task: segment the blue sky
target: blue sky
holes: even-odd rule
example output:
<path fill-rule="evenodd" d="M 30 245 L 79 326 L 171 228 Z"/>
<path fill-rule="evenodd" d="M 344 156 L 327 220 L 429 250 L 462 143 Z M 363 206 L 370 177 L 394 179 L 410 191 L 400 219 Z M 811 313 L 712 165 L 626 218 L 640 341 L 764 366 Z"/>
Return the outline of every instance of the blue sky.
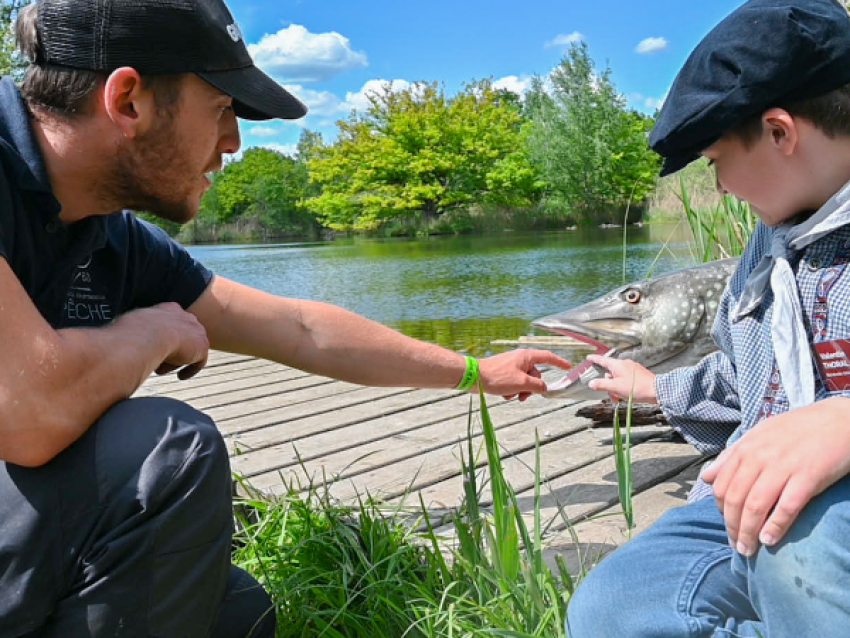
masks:
<path fill-rule="evenodd" d="M 303 127 L 322 132 L 327 142 L 335 137 L 335 121 L 346 117 L 352 108 L 366 105 L 365 94 L 384 82 L 440 81 L 451 95 L 469 80 L 492 77 L 498 85 L 520 92 L 533 75 L 546 75 L 557 65 L 571 40 L 584 39 L 598 68 L 611 67 L 613 82 L 632 107 L 651 113 L 664 96 L 682 63 L 701 38 L 723 17 L 740 4 L 741 0 L 644 0 L 640 3 L 609 0 L 526 0 L 514 3 L 503 0 L 431 0 L 427 2 L 406 2 L 402 0 L 229 0 L 228 4 L 241 28 L 256 63 L 310 106 L 309 116 L 296 122 L 241 123 L 244 148 L 264 145 L 291 153 Z"/>

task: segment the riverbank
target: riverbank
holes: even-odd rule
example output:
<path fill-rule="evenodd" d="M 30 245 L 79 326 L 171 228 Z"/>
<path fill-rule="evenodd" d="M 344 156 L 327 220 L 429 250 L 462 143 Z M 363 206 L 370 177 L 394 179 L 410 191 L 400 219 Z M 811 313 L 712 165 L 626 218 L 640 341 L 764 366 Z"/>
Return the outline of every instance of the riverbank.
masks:
<path fill-rule="evenodd" d="M 244 216 L 231 223 L 212 223 L 198 218 L 183 226 L 161 221 L 149 215 L 143 217 L 159 225 L 180 242 L 187 245 L 273 243 L 303 241 L 330 241 L 353 238 L 429 237 L 451 235 L 474 235 L 481 236 L 508 231 L 512 232 L 577 230 L 580 226 L 579 218 L 565 207 L 551 201 L 532 208 L 510 208 L 476 205 L 464 210 L 453 210 L 438 216 L 411 216 L 394 220 L 372 231 L 345 232 L 303 223 L 298 230 L 283 229 L 268 225 L 258 216 Z M 704 159 L 693 163 L 675 175 L 659 179 L 653 192 L 646 202 L 622 207 L 595 215 L 593 224 L 585 223 L 586 227 L 633 225 L 686 222 L 686 212 L 682 202 L 683 188 L 695 210 L 711 210 L 721 202 L 714 184 L 714 176 Z"/>

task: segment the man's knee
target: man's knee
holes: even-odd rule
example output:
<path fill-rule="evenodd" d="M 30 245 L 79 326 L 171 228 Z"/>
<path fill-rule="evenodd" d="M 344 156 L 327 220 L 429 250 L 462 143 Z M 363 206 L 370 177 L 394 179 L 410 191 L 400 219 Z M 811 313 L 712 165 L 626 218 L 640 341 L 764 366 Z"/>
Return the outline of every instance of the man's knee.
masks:
<path fill-rule="evenodd" d="M 226 591 L 217 620 L 211 634 L 211 638 L 232 638 L 237 636 L 247 638 L 274 638 L 276 625 L 275 609 L 269 594 L 250 574 L 235 566 L 231 566 L 227 582 Z"/>
<path fill-rule="evenodd" d="M 200 478 L 211 476 L 229 483 L 229 462 L 226 446 L 220 433 L 213 422 L 208 416 L 177 400 L 151 397 L 122 401 L 111 408 L 97 423 L 96 460 L 103 474 L 119 485 L 123 479 L 138 480 L 142 488 L 148 483 L 171 482 L 191 475 Z"/>
<path fill-rule="evenodd" d="M 231 478 L 227 449 L 222 437 L 210 418 L 182 402 L 166 398 L 140 398 L 120 402 L 108 411 L 97 424 L 96 455 L 100 489 L 107 492 L 100 495 L 100 502 L 125 503 L 125 507 L 138 507 L 161 518 L 160 534 L 182 536 L 187 528 L 198 532 L 199 526 L 212 534 L 229 527 L 231 518 Z M 204 542 L 204 538 L 196 538 L 194 543 Z"/>

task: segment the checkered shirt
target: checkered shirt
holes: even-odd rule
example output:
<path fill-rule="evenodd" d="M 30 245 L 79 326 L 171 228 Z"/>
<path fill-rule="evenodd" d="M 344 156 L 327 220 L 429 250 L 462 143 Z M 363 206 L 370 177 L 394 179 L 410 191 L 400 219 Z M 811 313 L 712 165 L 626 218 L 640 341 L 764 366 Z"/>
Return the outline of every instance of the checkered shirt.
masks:
<path fill-rule="evenodd" d="M 762 420 L 788 410 L 789 406 L 775 361 L 771 337 L 773 294 L 769 290 L 761 307 L 735 324 L 732 317 L 748 276 L 770 249 L 773 229 L 759 223 L 720 302 L 711 335 L 720 349 L 692 367 L 681 368 L 656 377 L 655 386 L 659 403 L 669 422 L 701 452 L 708 455 L 718 453 Z M 850 226 L 843 226 L 790 257 L 789 262 L 795 271 L 799 294 L 810 342 L 828 341 L 850 337 L 850 273 L 845 274 L 850 257 Z M 712 487 L 699 478 L 689 496 L 689 502 L 712 495 Z M 842 393 L 828 393 L 815 367 L 816 401 Z"/>

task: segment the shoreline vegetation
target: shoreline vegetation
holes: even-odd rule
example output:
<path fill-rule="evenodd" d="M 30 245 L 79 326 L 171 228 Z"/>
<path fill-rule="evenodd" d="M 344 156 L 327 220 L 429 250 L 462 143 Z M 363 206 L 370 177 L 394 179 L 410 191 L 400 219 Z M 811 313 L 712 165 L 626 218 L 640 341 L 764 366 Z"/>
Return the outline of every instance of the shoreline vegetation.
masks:
<path fill-rule="evenodd" d="M 302 239 L 325 239 L 354 235 L 389 237 L 565 229 L 583 225 L 618 225 L 675 216 L 675 196 L 665 181 L 657 178 L 660 162 L 645 141 L 655 119 L 630 108 L 611 80 L 611 68 L 597 69 L 585 43 L 574 43 L 548 77 L 536 77 L 524 97 L 495 86 L 491 79 L 473 81 L 451 96 L 439 82 L 419 82 L 395 92 L 390 84 L 369 96 L 370 106 L 338 122 L 339 136 L 328 144 L 319 133 L 304 129 L 292 157 L 268 148 L 250 148 L 215 174 L 194 221 L 182 227 L 142 214 L 184 243 L 230 243 Z M 703 161 L 687 172 L 691 199 L 699 204 L 712 178 Z"/>

